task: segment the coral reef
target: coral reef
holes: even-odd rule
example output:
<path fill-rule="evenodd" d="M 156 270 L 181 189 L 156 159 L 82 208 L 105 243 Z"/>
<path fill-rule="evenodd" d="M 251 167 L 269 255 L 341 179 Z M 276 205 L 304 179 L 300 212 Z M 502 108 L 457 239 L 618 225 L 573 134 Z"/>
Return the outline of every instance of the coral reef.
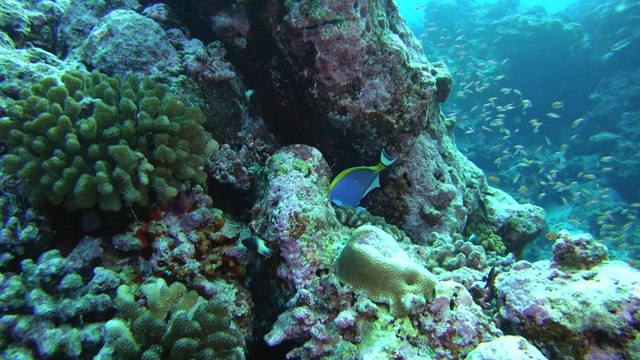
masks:
<path fill-rule="evenodd" d="M 494 227 L 495 231 L 501 238 L 507 251 L 519 255 L 524 248 L 526 244 L 536 238 L 546 227 L 546 215 L 543 208 L 530 204 L 519 204 L 510 196 L 504 192 L 498 189 L 491 189 L 491 195 L 484 197 L 487 209 L 488 216 L 487 220 L 490 226 Z"/>
<path fill-rule="evenodd" d="M 35 209 L 28 207 L 26 203 L 19 195 L 19 186 L 11 179 L 7 177 L 0 177 L 0 270 L 7 270 L 17 265 L 21 261 L 27 258 L 35 258 L 48 249 L 53 239 L 53 234 L 45 217 Z"/>
<path fill-rule="evenodd" d="M 350 239 L 341 252 L 336 263 L 336 273 L 341 280 L 352 285 L 357 289 L 365 291 L 370 299 L 380 302 L 381 301 L 388 302 L 395 316 L 401 316 L 407 313 L 407 304 L 411 302 L 410 296 L 416 296 L 428 301 L 433 300 L 437 279 L 425 269 L 411 260 L 401 249 L 391 235 L 376 227 L 368 225 L 364 225 L 354 230 Z"/>
<path fill-rule="evenodd" d="M 213 299 L 205 300 L 194 291 L 188 292 L 184 284 L 176 282 L 168 286 L 163 279 L 150 279 L 140 287 L 139 292 L 145 298 L 146 306 L 140 306 L 136 301 L 136 291 L 125 284 L 118 288 L 115 300 L 118 316 L 105 324 L 105 344 L 98 357 L 105 358 L 111 356 L 115 359 L 185 359 L 189 358 L 204 359 L 244 359 L 244 336 L 236 327 L 232 320 L 232 315 L 227 307 L 222 303 Z"/>
<path fill-rule="evenodd" d="M 591 235 L 585 234 L 570 235 L 565 229 L 557 234 L 558 238 L 552 248 L 553 254 L 553 263 L 564 269 L 575 269 L 588 270 L 608 259 L 608 251 L 606 246 L 593 239 Z"/>
<path fill-rule="evenodd" d="M 499 337 L 489 342 L 482 343 L 467 355 L 466 359 L 471 360 L 542 360 L 547 359 L 538 349 L 525 339 L 519 336 L 508 335 L 506 336 Z"/>
<path fill-rule="evenodd" d="M 152 76 L 158 74 L 169 75 L 178 73 L 181 69 L 180 59 L 177 51 L 171 44 L 162 27 L 154 20 L 130 10 L 121 9 L 110 12 L 99 19 L 85 39 L 77 54 L 87 65 L 104 73 L 125 75 L 133 73 L 139 76 Z"/>
<path fill-rule="evenodd" d="M 403 202 L 406 206 L 405 214 L 400 220 L 403 228 L 418 244 L 425 244 L 428 236 L 432 233 L 448 234 L 460 232 L 468 214 L 473 210 L 474 200 L 480 188 L 480 180 L 482 176 L 480 170 L 461 155 L 450 138 L 446 135 L 448 131 L 443 123 L 431 118 L 430 128 L 432 136 L 420 136 L 411 151 L 402 157 L 400 163 L 391 167 L 392 179 L 403 178 L 410 184 L 401 194 L 393 194 L 396 202 Z"/>
<path fill-rule="evenodd" d="M 175 198 L 183 182 L 205 183 L 206 175 L 202 168 L 206 159 L 215 153 L 218 145 L 202 127 L 205 120 L 199 109 L 188 106 L 164 87 L 151 81 L 141 81 L 134 77 L 122 80 L 94 72 L 89 77 L 76 72 L 62 75 L 60 85 L 55 78 L 45 78 L 28 90 L 21 91 L 19 100 L 8 104 L 7 117 L 0 120 L 0 134 L 6 141 L 12 152 L 2 158 L 3 172 L 13 174 L 25 182 L 23 192 L 34 206 L 48 202 L 54 205 L 64 204 L 68 209 L 89 208 L 98 205 L 102 210 L 117 211 L 124 205 L 148 205 L 151 189 L 160 201 L 165 203 Z"/>
<path fill-rule="evenodd" d="M 9 36 L 15 44 L 21 47 L 29 43 L 33 44 L 42 49 L 53 52 L 56 39 L 56 31 L 58 22 L 64 13 L 68 8 L 68 2 L 44 1 L 26 1 L 8 0 L 0 3 L 0 30 Z"/>
<path fill-rule="evenodd" d="M 475 242 L 483 247 L 487 251 L 493 251 L 499 254 L 505 254 L 506 248 L 501 237 L 492 230 L 491 226 L 482 218 L 478 215 L 471 216 L 465 228 L 465 234 L 472 238 L 475 234 L 476 238 Z"/>
<path fill-rule="evenodd" d="M 417 317 L 419 335 L 415 340 L 417 349 L 423 347 L 432 349 L 434 359 L 456 359 L 463 358 L 480 343 L 490 341 L 503 334 L 496 326 L 492 319 L 484 313 L 481 307 L 476 304 L 470 294 L 463 285 L 452 281 L 442 281 L 437 284 L 435 290 L 435 298 Z"/>
<path fill-rule="evenodd" d="M 508 1 L 482 8 L 466 0 L 430 0 L 418 26 L 433 26 L 421 38 L 430 57 L 437 50 L 446 63 L 429 61 L 392 0 L 229 1 L 141 2 L 134 0 L 102 1 L 6 0 L 0 6 L 0 137 L 0 225 L 0 357 L 59 359 L 239 359 L 259 357 L 301 359 L 454 359 L 637 358 L 640 276 L 589 235 L 558 232 L 551 261 L 516 262 L 523 249 L 547 229 L 543 208 L 517 202 L 503 189 L 516 190 L 520 200 L 557 203 L 563 212 L 577 201 L 601 201 L 589 225 L 634 218 L 640 202 L 625 207 L 599 177 L 615 180 L 621 189 L 636 162 L 635 71 L 602 82 L 593 96 L 597 107 L 584 117 L 567 109 L 589 91 L 585 86 L 565 104 L 560 93 L 525 96 L 537 84 L 517 89 L 506 82 L 539 79 L 553 86 L 574 81 L 548 62 L 562 58 L 587 60 L 565 71 L 574 76 L 594 61 L 585 51 L 590 45 L 584 28 L 536 9 L 524 14 Z M 368 210 L 333 207 L 328 198 L 330 179 L 342 169 L 371 163 L 382 147 L 400 160 L 380 176 L 381 188 L 372 191 L 362 203 Z M 594 48 L 604 58 L 632 61 L 637 38 L 626 28 L 606 39 L 610 46 Z M 462 129 L 470 146 L 464 150 L 497 171 L 488 178 L 456 148 L 453 133 Z M 534 135 L 524 136 L 527 119 L 544 118 L 530 107 L 544 102 L 550 104 L 558 121 L 535 122 Z M 592 123 L 598 117 L 617 119 L 586 130 L 565 131 L 568 117 Z M 253 237 L 262 240 L 273 256 L 263 258 L 244 247 L 242 240 Z M 622 248 L 637 234 L 631 222 L 616 234 Z M 457 100 L 444 115 L 439 104 L 454 96 Z M 531 72 L 531 58 L 551 71 Z M 532 43 L 525 52 L 506 43 Z M 630 29 L 631 10 L 620 9 Z M 617 99 L 626 113 L 617 118 Z M 635 186 L 623 195 L 633 200 Z M 620 162 L 607 151 L 626 156 Z M 570 160 L 569 154 L 587 154 Z"/>
<path fill-rule="evenodd" d="M 293 69 L 301 80 L 319 91 L 306 94 L 318 111 L 327 115 L 328 124 L 354 141 L 358 139 L 367 150 L 365 154 L 377 154 L 383 143 L 392 143 L 400 149 L 407 145 L 399 139 L 408 136 L 414 136 L 426 125 L 428 104 L 441 91 L 440 99 L 445 99 L 448 89 L 437 88 L 436 79 L 417 42 L 400 18 L 393 4 L 375 1 L 352 1 L 340 2 L 324 0 L 317 2 L 285 3 L 281 10 L 286 14 L 283 21 L 270 29 L 276 37 L 280 51 L 294 64 L 302 64 Z M 375 134 L 375 136 L 351 136 L 356 134 Z"/>
<path fill-rule="evenodd" d="M 299 291 L 306 289 L 317 280 L 317 271 L 330 268 L 337 255 L 337 250 L 331 247 L 336 235 L 333 231 L 339 224 L 328 201 L 329 181 L 329 168 L 318 150 L 304 145 L 292 145 L 281 149 L 267 160 L 264 171 L 267 178 L 265 191 L 252 210 L 253 219 L 249 227 L 268 242 L 272 242 L 284 261 L 278 268 L 278 275 Z"/>
<path fill-rule="evenodd" d="M 588 253 L 583 247 L 592 240 L 581 235 L 564 235 L 556 249 L 552 260 L 543 260 L 532 263 L 521 261 L 515 264 L 512 271 L 499 275 L 496 280 L 497 296 L 500 308 L 499 319 L 501 326 L 509 327 L 544 351 L 552 351 L 558 356 L 572 358 L 635 358 L 639 357 L 637 341 L 638 337 L 637 321 L 640 281 L 640 272 L 619 261 L 603 261 L 602 256 Z M 597 245 L 593 248 L 597 250 L 603 245 Z M 570 260 L 566 254 L 574 254 Z M 566 267 L 561 264 L 571 265 Z"/>
<path fill-rule="evenodd" d="M 101 331 L 104 319 L 110 315 L 114 308 L 113 298 L 117 287 L 122 283 L 123 279 L 117 272 L 96 265 L 95 261 L 99 259 L 103 251 L 99 239 L 88 238 L 83 239 L 67 257 L 63 257 L 58 250 L 51 250 L 42 254 L 35 263 L 29 259 L 21 261 L 21 272 L 17 274 L 8 273 L 0 275 L 0 308 L 4 310 L 0 320 L 0 353 L 3 358 L 9 358 L 11 354 L 21 354 L 26 358 L 58 359 L 63 358 L 88 358 L 98 352 L 103 342 Z"/>
<path fill-rule="evenodd" d="M 140 4 L 135 0 L 121 0 L 109 2 L 88 2 L 80 0 L 71 0 L 68 7 L 60 20 L 57 30 L 57 46 L 66 53 L 70 53 L 74 57 L 82 58 L 75 55 L 81 48 L 102 17 L 117 9 L 126 10 L 136 10 L 140 8 Z M 136 57 L 145 56 L 142 54 L 137 54 Z M 129 33 L 126 38 L 129 38 Z"/>

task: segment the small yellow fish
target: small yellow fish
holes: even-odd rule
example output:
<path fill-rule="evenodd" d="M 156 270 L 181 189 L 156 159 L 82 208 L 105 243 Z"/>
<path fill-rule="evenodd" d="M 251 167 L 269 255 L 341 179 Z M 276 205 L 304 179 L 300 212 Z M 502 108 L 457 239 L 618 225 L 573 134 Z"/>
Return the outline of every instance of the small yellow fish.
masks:
<path fill-rule="evenodd" d="M 560 115 L 557 114 L 552 112 L 546 113 L 547 117 L 551 118 L 556 119 L 560 118 Z"/>
<path fill-rule="evenodd" d="M 520 192 L 526 195 L 527 193 L 528 195 L 530 191 L 528 187 L 524 185 L 522 185 L 519 190 L 520 190 Z"/>
<path fill-rule="evenodd" d="M 544 192 L 542 193 L 541 193 L 537 196 L 538 200 L 540 200 L 546 197 L 547 194 Z"/>
<path fill-rule="evenodd" d="M 501 93 L 506 95 L 507 94 L 508 94 L 513 90 L 510 88 L 504 88 L 500 89 L 500 91 Z"/>
<path fill-rule="evenodd" d="M 635 208 L 640 208 L 640 203 L 636 202 L 635 203 L 631 203 L 630 206 L 630 207 Z"/>
<path fill-rule="evenodd" d="M 559 102 L 561 101 L 555 101 L 557 102 L 553 102 L 552 105 L 551 105 L 553 109 L 558 109 L 563 108 L 564 104 L 563 106 L 563 101 Z"/>
<path fill-rule="evenodd" d="M 601 158 L 600 157 L 600 162 L 606 163 L 610 163 L 609 162 L 613 161 L 614 157 L 612 156 L 605 156 Z"/>
<path fill-rule="evenodd" d="M 505 75 L 499 75 L 495 77 L 495 81 L 496 80 L 498 81 L 503 79 L 504 77 L 505 79 Z"/>
<path fill-rule="evenodd" d="M 578 136 L 579 135 L 575 134 L 571 136 L 570 140 L 575 140 Z"/>
<path fill-rule="evenodd" d="M 512 92 L 517 95 L 520 96 L 522 95 L 521 91 L 520 91 L 517 89 L 513 89 L 513 90 Z"/>
<path fill-rule="evenodd" d="M 587 179 L 592 180 L 596 178 L 596 175 L 592 174 L 584 174 L 583 177 Z"/>
<path fill-rule="evenodd" d="M 605 167 L 600 170 L 603 172 L 611 172 L 613 169 L 610 167 Z"/>
<path fill-rule="evenodd" d="M 549 138 L 546 136 L 545 135 L 545 140 L 548 146 L 551 146 L 551 142 Z"/>
<path fill-rule="evenodd" d="M 498 98 L 499 97 L 492 97 L 487 100 L 492 103 L 496 101 Z"/>
<path fill-rule="evenodd" d="M 513 179 L 512 183 L 515 184 L 520 180 L 521 175 L 519 174 L 517 174 Z"/>
<path fill-rule="evenodd" d="M 574 128 L 578 126 L 578 125 L 584 121 L 584 119 L 583 118 L 579 118 L 577 119 L 572 123 L 571 127 Z"/>
<path fill-rule="evenodd" d="M 522 100 L 521 104 L 525 109 L 528 108 L 532 107 L 532 102 L 530 100 L 526 99 L 525 99 L 523 100 Z"/>
<path fill-rule="evenodd" d="M 489 179 L 489 181 L 496 183 L 500 183 L 500 179 L 499 178 L 494 176 L 491 176 L 487 179 Z"/>

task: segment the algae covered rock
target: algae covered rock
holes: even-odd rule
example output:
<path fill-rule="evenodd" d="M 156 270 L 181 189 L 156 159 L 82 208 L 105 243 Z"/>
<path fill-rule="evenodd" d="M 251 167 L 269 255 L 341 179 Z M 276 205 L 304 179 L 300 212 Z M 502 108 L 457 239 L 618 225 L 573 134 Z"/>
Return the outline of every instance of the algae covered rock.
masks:
<path fill-rule="evenodd" d="M 111 78 L 96 71 L 89 76 L 78 72 L 63 74 L 60 80 L 48 76 L 30 88 L 21 91 L 20 98 L 7 104 L 6 116 L 0 119 L 0 137 L 6 140 L 10 153 L 1 158 L 2 172 L 15 175 L 23 182 L 23 192 L 33 205 L 63 205 L 72 210 L 97 206 L 106 211 L 118 211 L 124 205 L 148 205 L 151 189 L 159 201 L 168 202 L 174 198 L 183 182 L 204 183 L 206 175 L 202 168 L 207 158 L 213 155 L 217 149 L 217 144 L 203 128 L 205 117 L 198 108 L 188 106 L 183 100 L 168 92 L 165 86 L 131 76 L 124 80 L 118 77 Z"/>
<path fill-rule="evenodd" d="M 154 20 L 127 9 L 119 9 L 110 12 L 102 17 L 93 28 L 90 34 L 86 36 L 83 45 L 78 49 L 80 58 L 92 67 L 110 74 L 127 74 L 131 73 L 148 75 L 150 76 L 163 73 L 178 73 L 181 69 L 180 59 L 177 50 L 173 47 L 161 26 Z"/>

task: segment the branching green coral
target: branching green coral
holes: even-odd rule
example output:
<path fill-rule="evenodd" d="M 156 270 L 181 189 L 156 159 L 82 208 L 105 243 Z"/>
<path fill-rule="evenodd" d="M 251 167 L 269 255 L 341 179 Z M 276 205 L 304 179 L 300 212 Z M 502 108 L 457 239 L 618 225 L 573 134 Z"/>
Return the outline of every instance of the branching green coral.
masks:
<path fill-rule="evenodd" d="M 3 157 L 1 163 L 3 172 L 15 175 L 24 182 L 24 193 L 33 205 L 48 203 L 56 205 L 64 204 L 69 209 L 90 208 L 96 205 L 107 211 L 119 211 L 123 205 L 148 205 L 150 189 L 161 202 L 168 202 L 176 196 L 181 184 L 188 181 L 201 184 L 206 180 L 206 174 L 202 169 L 206 159 L 217 151 L 217 144 L 202 126 L 206 119 L 198 108 L 187 106 L 185 101 L 170 93 L 165 86 L 131 76 L 124 80 L 95 72 L 87 76 L 79 72 L 72 72 L 61 76 L 61 82 L 50 76 L 20 93 L 20 99 L 8 103 L 6 117 L 0 119 L 0 137 L 6 140 L 11 152 Z"/>
<path fill-rule="evenodd" d="M 214 300 L 206 301 L 193 291 L 188 292 L 182 283 L 173 283 L 170 287 L 160 278 L 154 282 L 143 285 L 139 289 L 146 300 L 146 307 L 137 304 L 131 287 L 124 285 L 119 287 L 115 305 L 119 309 L 118 317 L 108 322 L 105 326 L 107 345 L 113 348 L 114 358 L 123 359 L 240 359 L 244 358 L 242 350 L 243 341 L 242 334 L 232 326 L 231 314 L 225 305 Z"/>

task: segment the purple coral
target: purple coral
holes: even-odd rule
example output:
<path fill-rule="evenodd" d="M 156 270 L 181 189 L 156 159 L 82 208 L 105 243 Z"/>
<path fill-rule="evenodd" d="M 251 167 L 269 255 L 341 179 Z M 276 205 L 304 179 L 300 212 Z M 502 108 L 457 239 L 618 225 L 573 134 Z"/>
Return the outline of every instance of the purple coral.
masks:
<path fill-rule="evenodd" d="M 629 341 L 637 336 L 634 316 L 638 309 L 638 290 L 640 286 L 640 273 L 622 262 L 616 261 L 603 262 L 590 268 L 584 267 L 592 257 L 576 257 L 573 248 L 568 266 L 551 261 L 538 261 L 532 264 L 521 260 L 510 272 L 505 272 L 496 278 L 497 297 L 500 307 L 499 320 L 504 326 L 508 326 L 530 341 L 534 341 L 542 346 L 553 345 L 561 357 L 574 358 L 589 358 L 588 354 L 606 354 L 612 358 L 637 357 L 637 353 Z M 566 248 L 585 243 L 585 236 L 565 233 L 558 249 L 563 249 L 562 254 Z M 591 337 L 595 333 L 599 334 L 597 338 Z"/>
<path fill-rule="evenodd" d="M 558 239 L 553 246 L 553 259 L 554 263 L 561 267 L 577 269 L 590 269 L 608 259 L 608 251 L 606 246 L 593 239 L 589 234 L 570 235 L 569 233 L 563 230 L 558 235 Z"/>
<path fill-rule="evenodd" d="M 184 45 L 183 63 L 186 71 L 191 77 L 200 82 L 221 82 L 228 81 L 235 78 L 236 74 L 231 64 L 225 59 L 226 51 L 221 42 L 215 41 L 205 46 L 199 39 L 190 39 Z"/>
<path fill-rule="evenodd" d="M 328 201 L 329 169 L 318 150 L 304 145 L 294 145 L 282 149 L 268 159 L 266 166 L 266 171 L 268 184 L 264 195 L 255 205 L 253 211 L 256 215 L 250 226 L 266 240 L 276 242 L 284 261 L 278 269 L 278 275 L 300 290 L 306 287 L 314 281 L 316 271 L 320 268 L 329 268 L 333 259 L 324 258 L 321 254 L 326 254 L 325 243 L 322 239 L 335 226 L 336 220 Z"/>

